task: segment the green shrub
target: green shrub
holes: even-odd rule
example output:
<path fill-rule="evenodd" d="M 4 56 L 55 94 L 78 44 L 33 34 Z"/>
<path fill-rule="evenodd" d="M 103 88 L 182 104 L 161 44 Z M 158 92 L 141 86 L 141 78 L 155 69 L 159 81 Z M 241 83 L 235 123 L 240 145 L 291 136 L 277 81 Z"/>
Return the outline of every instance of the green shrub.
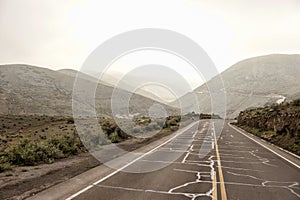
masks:
<path fill-rule="evenodd" d="M 36 143 L 32 141 L 28 141 L 26 138 L 25 140 L 21 141 L 19 145 L 14 146 L 8 153 L 10 162 L 15 165 L 26 165 L 24 166 L 33 165 L 42 162 L 47 163 L 51 163 L 56 159 L 64 157 L 63 153 L 58 149 L 54 146 L 50 144 L 47 142 L 38 142 Z"/>
<path fill-rule="evenodd" d="M 112 143 L 117 143 L 121 141 L 121 139 L 118 134 L 119 133 L 115 132 L 111 134 L 110 134 L 109 138 Z"/>
<path fill-rule="evenodd" d="M 292 101 L 291 105 L 292 104 L 294 106 L 300 106 L 300 99 L 299 99 Z"/>
<path fill-rule="evenodd" d="M 179 127 L 177 126 L 172 126 L 169 128 L 173 131 L 175 131 L 179 129 Z"/>
<path fill-rule="evenodd" d="M 12 165 L 9 163 L 4 163 L 0 164 L 0 173 L 5 171 L 10 170 L 12 169 Z"/>
<path fill-rule="evenodd" d="M 5 170 L 7 166 L 13 165 L 24 166 L 29 166 L 34 165 L 40 163 L 50 163 L 54 162 L 54 160 L 67 157 L 71 155 L 75 155 L 79 153 L 84 151 L 84 148 L 79 139 L 75 134 L 70 134 L 62 136 L 56 134 L 50 138 L 46 140 L 38 141 L 31 141 L 27 139 L 23 139 L 23 140 L 7 149 L 3 152 L 1 152 L 0 157 L 1 170 Z"/>

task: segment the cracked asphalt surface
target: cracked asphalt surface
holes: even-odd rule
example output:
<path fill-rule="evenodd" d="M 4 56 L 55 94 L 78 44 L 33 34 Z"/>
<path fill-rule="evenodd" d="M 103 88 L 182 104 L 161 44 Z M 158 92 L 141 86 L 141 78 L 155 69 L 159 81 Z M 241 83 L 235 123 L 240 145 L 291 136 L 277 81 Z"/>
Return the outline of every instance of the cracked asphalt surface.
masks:
<path fill-rule="evenodd" d="M 152 172 L 144 173 L 129 173 L 121 171 L 106 179 L 98 183 L 93 185 L 78 195 L 73 198 L 77 200 L 90 199 L 129 200 L 146 199 L 171 199 L 169 200 L 186 199 L 198 200 L 207 199 L 252 199 L 277 200 L 300 199 L 300 169 L 286 161 L 260 145 L 254 142 L 227 124 L 225 124 L 218 141 L 215 132 L 215 124 L 219 123 L 218 120 L 214 120 L 211 125 L 209 120 L 201 120 L 198 131 L 193 127 L 159 148 L 128 166 L 128 167 L 137 171 L 148 168 L 165 164 L 170 164 L 163 168 Z M 210 153 L 202 155 L 200 149 L 209 151 Z"/>

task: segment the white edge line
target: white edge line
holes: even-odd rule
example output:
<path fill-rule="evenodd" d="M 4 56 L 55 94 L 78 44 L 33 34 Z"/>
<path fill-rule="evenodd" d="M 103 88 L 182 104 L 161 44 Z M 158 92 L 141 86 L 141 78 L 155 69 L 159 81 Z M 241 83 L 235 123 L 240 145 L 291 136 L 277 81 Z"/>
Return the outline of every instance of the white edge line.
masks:
<path fill-rule="evenodd" d="M 289 154 L 293 156 L 298 158 L 299 160 L 300 158 L 300 156 L 297 155 L 293 153 L 288 151 L 288 150 L 282 148 L 271 143 L 270 142 L 271 145 Z"/>
<path fill-rule="evenodd" d="M 283 148 L 276 145 L 272 143 L 270 143 L 262 139 L 261 139 L 263 142 L 268 144 L 276 148 L 289 154 L 292 156 L 297 158 L 300 159 L 300 156 L 297 155 L 285 149 L 283 149 Z M 253 137 L 255 137 L 259 139 L 258 137 L 250 133 L 249 134 Z M 241 131 L 241 130 L 246 132 L 248 132 L 240 128 L 236 127 L 238 129 Z M 232 127 L 234 125 L 232 125 L 229 123 Z"/>
<path fill-rule="evenodd" d="M 166 144 L 175 138 L 183 133 L 187 130 L 194 126 L 197 123 L 201 123 L 198 121 L 191 124 L 188 126 L 183 128 L 180 133 L 178 133 L 173 137 L 169 139 L 163 143 L 159 145 L 132 161 L 120 168 L 111 173 L 104 177 L 91 184 L 74 194 L 65 199 L 66 200 L 70 200 L 76 197 L 84 192 L 88 190 L 94 186 L 102 182 L 107 179 L 116 174 L 122 170 L 129 166 L 138 160 L 151 153 L 162 146 Z"/>
<path fill-rule="evenodd" d="M 270 151 L 281 158 L 295 166 L 300 169 L 300 166 L 288 159 L 284 157 L 268 147 L 257 141 L 244 133 L 240 130 L 235 127 L 229 123 L 228 124 L 228 125 L 237 131 L 253 141 L 260 145 L 266 149 Z"/>

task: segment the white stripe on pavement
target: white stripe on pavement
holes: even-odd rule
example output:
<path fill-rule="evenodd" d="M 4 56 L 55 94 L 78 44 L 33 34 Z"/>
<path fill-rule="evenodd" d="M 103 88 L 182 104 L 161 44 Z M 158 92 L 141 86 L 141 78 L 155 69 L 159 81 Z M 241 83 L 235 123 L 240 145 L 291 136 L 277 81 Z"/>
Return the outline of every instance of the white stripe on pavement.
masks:
<path fill-rule="evenodd" d="M 173 137 L 169 139 L 163 143 L 159 145 L 132 161 L 120 168 L 111 173 L 95 182 L 81 190 L 67 198 L 66 199 L 66 200 L 70 200 L 78 196 L 84 192 L 88 190 L 94 186 L 102 182 L 116 174 L 127 167 L 134 163 L 140 159 L 153 152 L 162 146 L 168 143 L 192 127 L 197 123 L 199 123 L 199 121 L 198 121 L 191 124 L 186 127 L 185 127 L 178 133 Z"/>
<path fill-rule="evenodd" d="M 300 166 L 295 163 L 292 161 L 286 158 L 273 150 L 263 144 L 252 138 L 246 134 L 244 133 L 240 130 L 235 127 L 229 123 L 228 124 L 229 126 L 235 130 L 242 134 L 256 143 L 260 145 L 266 149 L 270 151 L 281 158 L 295 166 L 300 169 Z"/>

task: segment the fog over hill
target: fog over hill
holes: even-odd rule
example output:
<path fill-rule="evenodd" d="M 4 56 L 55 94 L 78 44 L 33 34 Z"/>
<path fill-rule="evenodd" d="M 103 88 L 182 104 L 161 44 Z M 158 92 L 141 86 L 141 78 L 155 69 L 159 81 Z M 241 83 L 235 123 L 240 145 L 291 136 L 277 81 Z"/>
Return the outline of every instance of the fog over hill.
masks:
<path fill-rule="evenodd" d="M 15 64 L 11 65 L 0 65 L 0 114 L 36 114 L 59 115 L 72 115 L 72 94 L 74 81 L 77 73 L 76 71 L 68 70 L 53 71 L 53 70 L 28 65 Z M 108 85 L 98 84 L 95 96 L 96 101 L 95 104 L 97 113 L 107 115 L 111 115 L 111 98 L 114 88 Z M 165 108 L 170 114 L 179 111 L 176 109 L 137 94 L 133 94 L 130 99 L 130 113 L 135 114 L 147 114 L 150 107 L 154 104 L 159 104 L 165 107 Z M 81 74 L 82 82 L 87 85 L 92 85 L 96 79 L 84 74 Z M 117 89 L 120 93 L 128 94 L 128 92 L 123 90 Z M 86 103 L 84 102 L 76 102 L 79 103 Z"/>
<path fill-rule="evenodd" d="M 226 108 L 228 117 L 233 117 L 238 115 L 240 111 L 252 107 L 258 107 L 266 105 L 266 104 L 279 103 L 285 100 L 295 99 L 300 97 L 300 55 L 289 55 L 273 54 L 275 55 L 270 55 L 251 58 L 241 61 L 221 73 L 224 84 L 226 97 Z M 189 93 L 182 97 L 187 102 L 193 94 L 198 96 L 200 108 L 203 112 L 210 112 L 210 95 L 205 83 L 196 89 L 195 89 L 193 93 Z M 217 84 L 216 77 L 207 82 L 211 85 Z M 176 101 L 171 104 L 176 105 Z M 220 91 L 212 91 L 216 93 Z"/>
<path fill-rule="evenodd" d="M 241 61 L 229 68 L 221 74 L 224 83 L 226 98 L 226 108 L 228 117 L 234 117 L 238 115 L 240 111 L 249 108 L 263 106 L 267 104 L 278 103 L 291 100 L 300 97 L 300 55 L 285 55 L 276 54 L 251 58 Z M 67 69 L 55 71 L 49 69 L 25 65 L 0 65 L 0 114 L 37 114 L 60 115 L 72 115 L 72 96 L 73 86 L 77 71 Z M 151 106 L 156 103 L 163 105 L 171 114 L 179 111 L 173 107 L 179 106 L 178 101 L 170 103 L 171 107 L 157 101 L 164 102 L 160 98 L 151 93 L 151 91 L 140 90 L 131 96 L 130 105 L 130 113 L 139 113 L 146 114 Z M 196 110 L 193 102 L 196 95 L 199 102 L 200 112 L 207 113 L 211 112 L 211 100 L 207 85 L 213 86 L 219 82 L 216 78 L 212 78 L 208 83 L 201 86 L 181 97 L 180 101 L 185 103 L 186 106 L 190 106 L 190 111 Z M 96 96 L 96 107 L 99 114 L 111 115 L 111 98 L 116 82 L 116 77 L 107 75 L 97 87 Z M 86 74 L 79 74 L 86 84 L 93 84 L 97 79 Z M 130 82 L 124 82 L 125 85 L 123 89 L 115 89 L 128 94 L 124 89 L 128 83 L 128 88 L 135 84 L 135 79 Z M 221 91 L 212 91 L 215 93 L 221 93 Z"/>
<path fill-rule="evenodd" d="M 197 86 L 193 87 L 189 84 L 187 88 L 188 80 L 184 80 L 185 84 L 182 84 L 182 80 L 178 79 L 178 75 L 180 78 L 184 78 L 184 76 L 173 70 L 166 70 L 156 65 L 149 65 L 146 67 L 141 65 L 142 69 L 138 69 L 138 67 L 131 71 L 125 72 L 118 71 L 114 70 L 107 70 L 106 73 L 101 74 L 101 79 L 102 83 L 107 84 L 111 86 L 120 88 L 128 91 L 134 88 L 138 87 L 138 89 L 134 92 L 151 99 L 168 104 L 187 93 L 192 91 L 203 82 L 202 79 L 197 80 L 198 84 Z M 98 79 L 100 75 L 100 72 L 88 71 L 86 73 Z M 118 84 L 120 80 L 123 84 Z"/>

